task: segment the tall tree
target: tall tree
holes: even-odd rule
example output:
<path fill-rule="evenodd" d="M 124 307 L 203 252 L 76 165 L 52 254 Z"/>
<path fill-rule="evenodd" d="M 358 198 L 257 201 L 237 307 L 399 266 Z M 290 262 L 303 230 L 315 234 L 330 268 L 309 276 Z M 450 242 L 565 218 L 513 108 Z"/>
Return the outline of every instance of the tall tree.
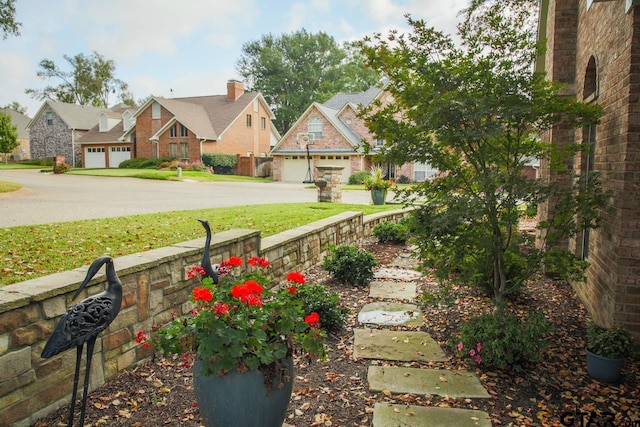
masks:
<path fill-rule="evenodd" d="M 274 121 L 276 127 L 281 133 L 285 133 L 312 102 L 324 102 L 340 91 L 364 91 L 377 82 L 378 78 L 374 71 L 363 66 L 363 58 L 353 44 L 338 45 L 332 37 L 323 32 L 312 34 L 303 29 L 294 33 L 277 36 L 270 34 L 264 36 L 259 40 L 246 43 L 242 48 L 242 55 L 236 65 L 238 73 L 244 78 L 248 90 L 261 92 L 273 110 L 276 117 Z"/>
<path fill-rule="evenodd" d="M 115 77 L 116 63 L 108 59 L 94 51 L 90 56 L 79 54 L 72 57 L 63 55 L 71 70 L 66 71 L 58 67 L 51 59 L 43 59 L 39 64 L 40 69 L 37 73 L 38 77 L 45 79 L 55 79 L 62 82 L 56 86 L 47 86 L 43 89 L 28 89 L 24 92 L 36 99 L 43 100 L 48 98 L 57 101 L 82 105 L 92 105 L 98 107 L 109 107 L 111 95 L 116 95 L 118 101 L 130 105 L 134 105 L 133 95 L 128 91 L 128 85 L 123 81 Z"/>
<path fill-rule="evenodd" d="M 27 114 L 27 109 L 18 102 L 17 101 L 13 101 L 9 104 L 2 108 L 8 109 L 12 109 L 12 110 L 25 115 Z"/>
<path fill-rule="evenodd" d="M 0 152 L 4 154 L 6 164 L 8 159 L 8 154 L 12 152 L 19 144 L 18 137 L 17 128 L 12 122 L 10 116 L 2 111 L 0 111 Z"/>
<path fill-rule="evenodd" d="M 15 8 L 15 0 L 0 0 L 0 30 L 2 33 L 4 40 L 10 35 L 20 36 L 19 27 L 20 29 L 21 24 L 15 20 L 16 9 Z"/>
<path fill-rule="evenodd" d="M 602 109 L 560 95 L 558 86 L 533 70 L 533 62 L 540 49 L 535 36 L 536 0 L 474 0 L 465 12 L 457 34 L 460 41 L 457 45 L 452 37 L 427 26 L 424 21 L 407 18 L 413 32 L 406 34 L 391 33 L 364 40 L 362 47 L 370 65 L 388 77 L 395 102 L 383 108 L 381 104 L 364 112 L 369 127 L 377 137 L 386 141 L 384 157 L 399 164 L 410 161 L 427 162 L 439 170 L 440 175 L 405 194 L 407 204 L 420 199 L 417 225 L 422 259 L 435 267 L 443 279 L 454 277 L 483 286 L 501 301 L 541 267 L 559 259 L 566 262 L 559 273 L 569 274 L 585 264 L 569 253 L 549 255 L 558 241 L 574 235 L 584 229 L 597 226 L 604 201 L 597 178 L 571 177 L 572 187 L 564 191 L 555 183 L 527 179 L 522 170 L 532 159 L 550 158 L 556 168 L 564 168 L 567 176 L 570 171 L 557 155 L 557 145 L 541 143 L 537 134 L 560 122 L 576 127 L 597 122 Z M 537 250 L 529 245 L 525 251 L 518 226 L 526 205 L 534 206 L 550 197 L 558 200 L 561 207 L 554 220 L 539 226 L 547 229 L 545 242 Z M 576 154 L 589 147 L 575 144 L 569 147 Z"/>

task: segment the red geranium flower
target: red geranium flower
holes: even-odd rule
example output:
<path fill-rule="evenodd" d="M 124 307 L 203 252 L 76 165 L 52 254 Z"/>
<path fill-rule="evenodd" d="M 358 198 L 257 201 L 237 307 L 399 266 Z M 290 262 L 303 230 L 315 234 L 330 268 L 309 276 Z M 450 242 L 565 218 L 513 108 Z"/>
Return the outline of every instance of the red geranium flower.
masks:
<path fill-rule="evenodd" d="M 241 258 L 235 256 L 231 256 L 227 261 L 228 265 L 235 267 L 241 266 L 242 264 L 243 263 Z"/>
<path fill-rule="evenodd" d="M 289 293 L 293 295 L 295 295 L 297 291 L 297 288 L 294 286 L 290 286 L 286 288 Z"/>
<path fill-rule="evenodd" d="M 308 324 L 312 327 L 318 327 L 319 325 L 320 319 L 318 313 L 314 312 L 311 313 L 305 317 L 304 322 Z"/>
<path fill-rule="evenodd" d="M 213 296 L 212 292 L 207 288 L 201 287 L 195 287 L 192 292 L 193 296 L 196 301 L 203 301 L 208 302 L 212 300 Z"/>
<path fill-rule="evenodd" d="M 286 280 L 292 282 L 300 284 L 305 284 L 305 276 L 301 273 L 293 271 L 289 273 L 288 273 L 286 277 Z"/>
<path fill-rule="evenodd" d="M 193 266 L 187 271 L 186 275 L 189 280 L 198 276 L 203 276 L 207 274 L 201 266 Z"/>
<path fill-rule="evenodd" d="M 218 317 L 222 315 L 227 314 L 229 311 L 229 306 L 230 305 L 219 302 L 214 305 L 216 314 Z"/>
<path fill-rule="evenodd" d="M 255 267 L 261 267 L 266 268 L 270 266 L 270 265 L 269 261 L 264 258 L 258 257 L 253 257 L 248 260 L 249 264 Z"/>
<path fill-rule="evenodd" d="M 249 306 L 255 306 L 262 307 L 263 305 L 262 301 L 261 301 L 260 297 L 254 294 L 250 294 L 245 297 L 245 301 L 243 302 L 247 302 Z"/>

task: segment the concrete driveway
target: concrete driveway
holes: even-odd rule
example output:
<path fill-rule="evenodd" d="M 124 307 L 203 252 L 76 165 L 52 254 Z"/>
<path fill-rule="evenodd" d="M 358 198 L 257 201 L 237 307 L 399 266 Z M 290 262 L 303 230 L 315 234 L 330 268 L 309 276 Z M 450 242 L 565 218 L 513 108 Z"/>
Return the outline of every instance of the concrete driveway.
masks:
<path fill-rule="evenodd" d="M 20 183 L 23 188 L 16 192 L 0 193 L 0 228 L 28 225 L 171 211 L 260 204 L 317 202 L 317 189 L 307 188 L 310 184 L 294 183 L 258 183 L 169 181 L 70 175 L 65 174 L 57 175 L 41 173 L 37 170 L 0 170 L 0 180 Z M 371 204 L 370 193 L 365 191 L 342 191 L 342 203 L 355 204 Z"/>

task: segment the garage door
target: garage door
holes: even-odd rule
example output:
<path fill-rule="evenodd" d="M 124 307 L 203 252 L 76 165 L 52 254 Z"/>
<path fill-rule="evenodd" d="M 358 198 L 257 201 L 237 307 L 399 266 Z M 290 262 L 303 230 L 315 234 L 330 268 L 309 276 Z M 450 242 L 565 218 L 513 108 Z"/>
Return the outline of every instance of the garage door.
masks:
<path fill-rule="evenodd" d="M 332 165 L 333 166 L 341 166 L 343 167 L 341 183 L 348 183 L 349 178 L 351 174 L 351 164 L 349 156 L 331 155 L 327 155 L 325 156 L 320 156 L 320 158 L 316 164 L 322 166 Z"/>
<path fill-rule="evenodd" d="M 85 147 L 85 168 L 105 168 L 106 166 L 105 147 Z"/>
<path fill-rule="evenodd" d="M 121 162 L 131 159 L 131 147 L 127 146 L 120 146 L 116 147 L 110 147 L 109 158 L 109 168 L 117 168 Z"/>
<path fill-rule="evenodd" d="M 308 164 L 306 156 L 285 156 L 282 165 L 282 181 L 291 182 L 302 182 L 307 179 L 308 171 Z M 313 173 L 313 160 L 311 160 L 312 175 Z"/>

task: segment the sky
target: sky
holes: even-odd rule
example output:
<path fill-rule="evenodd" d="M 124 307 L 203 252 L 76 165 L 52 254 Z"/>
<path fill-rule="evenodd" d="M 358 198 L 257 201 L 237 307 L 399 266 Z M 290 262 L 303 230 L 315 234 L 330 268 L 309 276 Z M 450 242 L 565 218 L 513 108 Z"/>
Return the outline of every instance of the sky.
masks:
<path fill-rule="evenodd" d="M 21 35 L 0 39 L 0 108 L 17 100 L 32 118 L 43 103 L 25 94 L 25 89 L 43 89 L 47 84 L 58 85 L 58 80 L 46 81 L 36 76 L 41 59 L 50 59 L 60 68 L 69 71 L 64 55 L 72 57 L 81 53 L 89 56 L 94 51 L 116 62 L 115 77 L 127 83 L 136 100 L 149 96 L 178 97 L 225 94 L 227 80 L 240 78 L 236 70 L 236 62 L 240 59 L 242 46 L 246 43 L 260 40 L 265 34 L 282 35 L 305 29 L 310 33 L 325 32 L 339 43 L 361 39 L 379 32 L 385 34 L 390 30 L 409 31 L 404 14 L 409 14 L 448 34 L 455 34 L 459 11 L 467 5 L 468 0 L 180 0 L 16 0 L 16 20 L 22 23 Z M 109 104 L 118 102 L 114 97 Z"/>

